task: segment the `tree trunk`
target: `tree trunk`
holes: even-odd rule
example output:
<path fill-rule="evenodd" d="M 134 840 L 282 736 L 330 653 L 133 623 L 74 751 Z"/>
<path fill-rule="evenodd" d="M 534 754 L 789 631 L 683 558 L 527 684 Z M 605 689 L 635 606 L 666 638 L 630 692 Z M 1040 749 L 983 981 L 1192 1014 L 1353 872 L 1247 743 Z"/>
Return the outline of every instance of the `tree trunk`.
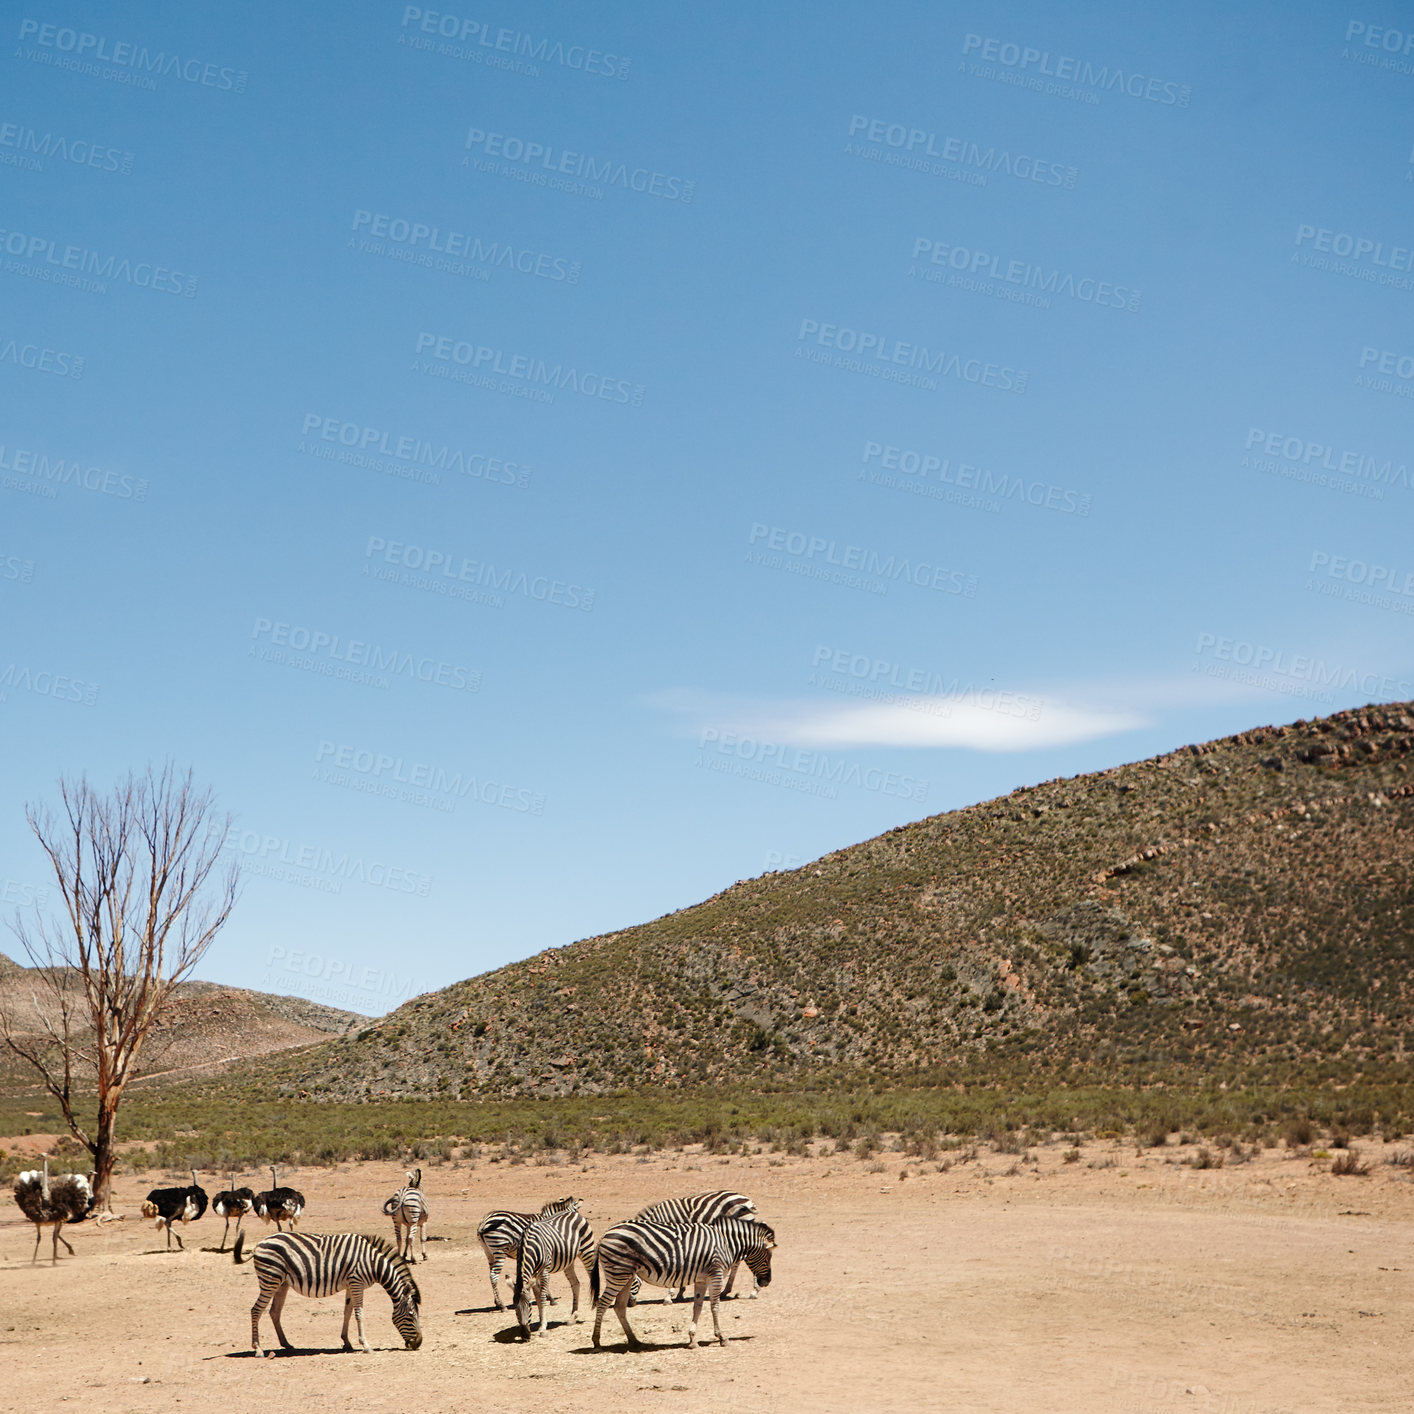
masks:
<path fill-rule="evenodd" d="M 111 1093 L 100 1098 L 97 1122 L 93 1143 L 95 1211 L 111 1211 L 111 1184 L 113 1172 L 118 1157 L 115 1148 L 115 1124 L 118 1095 Z"/>

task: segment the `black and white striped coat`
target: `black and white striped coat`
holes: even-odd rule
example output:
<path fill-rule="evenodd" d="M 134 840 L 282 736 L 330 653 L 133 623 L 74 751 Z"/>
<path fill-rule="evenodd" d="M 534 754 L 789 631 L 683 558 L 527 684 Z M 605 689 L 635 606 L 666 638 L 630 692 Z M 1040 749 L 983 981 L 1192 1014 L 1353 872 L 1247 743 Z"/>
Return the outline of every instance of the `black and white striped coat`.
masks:
<path fill-rule="evenodd" d="M 393 1300 L 393 1322 L 409 1349 L 417 1349 L 422 1343 L 419 1311 L 421 1294 L 405 1262 L 381 1239 L 352 1234 L 322 1235 L 291 1233 L 275 1234 L 256 1243 L 252 1256 L 261 1293 L 251 1309 L 252 1349 L 260 1356 L 259 1320 L 268 1306 L 274 1328 L 282 1348 L 293 1349 L 283 1331 L 279 1314 L 290 1289 L 308 1297 L 327 1297 L 343 1289 L 347 1293 L 342 1331 L 343 1349 L 352 1350 L 348 1330 L 351 1314 L 356 1316 L 359 1344 L 363 1351 L 371 1353 L 364 1333 L 363 1296 L 369 1286 L 382 1285 Z M 238 1235 L 234 1250 L 234 1261 L 241 1265 L 244 1234 Z"/>
<path fill-rule="evenodd" d="M 478 1224 L 477 1235 L 488 1261 L 493 1297 L 497 1310 L 504 1310 L 505 1306 L 499 1290 L 499 1279 L 506 1260 L 515 1256 L 526 1228 L 536 1217 L 575 1209 L 580 1201 L 571 1196 L 546 1203 L 538 1213 L 498 1210 L 486 1214 Z M 546 1297 L 553 1305 L 555 1298 L 546 1290 Z"/>
<path fill-rule="evenodd" d="M 539 1215 L 526 1226 L 517 1251 L 517 1272 L 513 1296 L 513 1308 L 528 1339 L 530 1332 L 530 1306 L 532 1294 L 538 1305 L 538 1334 L 545 1334 L 545 1296 L 550 1274 L 562 1271 L 566 1273 L 572 1290 L 572 1320 L 581 1320 L 578 1314 L 580 1287 L 576 1264 L 581 1262 L 587 1275 L 591 1275 L 595 1259 L 593 1234 L 588 1223 L 576 1209 Z"/>
<path fill-rule="evenodd" d="M 399 1189 L 383 1204 L 383 1213 L 392 1218 L 395 1250 L 409 1262 L 413 1262 L 413 1239 L 415 1233 L 419 1240 L 422 1262 L 427 1261 L 425 1229 L 430 1212 L 421 1189 L 421 1168 L 407 1173 L 407 1185 Z"/>
<path fill-rule="evenodd" d="M 635 1215 L 633 1220 L 676 1226 L 692 1223 L 713 1223 L 730 1218 L 746 1218 L 756 1215 L 755 1202 L 743 1194 L 728 1190 L 715 1190 L 698 1194 L 663 1200 L 648 1206 Z M 736 1279 L 738 1264 L 733 1264 L 722 1296 L 730 1296 Z M 684 1300 L 685 1289 L 678 1289 L 675 1300 Z"/>
<path fill-rule="evenodd" d="M 650 1284 L 670 1288 L 691 1283 L 695 1292 L 693 1312 L 688 1334 L 688 1348 L 696 1347 L 696 1331 L 704 1296 L 710 1299 L 714 1329 L 719 1344 L 727 1344 L 718 1319 L 718 1301 L 730 1267 L 744 1260 L 762 1288 L 771 1281 L 771 1252 L 776 1243 L 771 1227 L 755 1219 L 723 1219 L 715 1223 L 672 1226 L 633 1220 L 610 1229 L 600 1242 L 590 1284 L 596 1305 L 593 1344 L 598 1349 L 604 1310 L 613 1305 L 631 1350 L 642 1348 L 627 1321 L 627 1304 L 635 1275 Z"/>

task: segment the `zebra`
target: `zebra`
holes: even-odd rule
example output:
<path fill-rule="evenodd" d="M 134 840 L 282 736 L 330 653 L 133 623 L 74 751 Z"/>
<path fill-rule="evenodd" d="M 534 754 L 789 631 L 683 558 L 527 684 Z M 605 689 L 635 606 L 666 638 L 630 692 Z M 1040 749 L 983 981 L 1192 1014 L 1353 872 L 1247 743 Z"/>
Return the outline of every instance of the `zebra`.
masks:
<path fill-rule="evenodd" d="M 524 1230 L 536 1217 L 576 1210 L 581 1199 L 567 1197 L 546 1203 L 538 1214 L 503 1210 L 496 1210 L 485 1215 L 478 1226 L 477 1235 L 488 1261 L 493 1297 L 497 1311 L 506 1309 L 499 1290 L 499 1278 L 505 1261 L 517 1252 Z M 547 1285 L 546 1297 L 553 1305 L 556 1299 L 549 1294 Z"/>
<path fill-rule="evenodd" d="M 399 1189 L 383 1204 L 383 1212 L 393 1220 L 395 1250 L 409 1262 L 413 1263 L 413 1239 L 415 1233 L 420 1242 L 422 1262 L 427 1261 L 425 1228 L 429 1215 L 429 1210 L 421 1188 L 421 1169 L 407 1173 L 407 1186 Z"/>
<path fill-rule="evenodd" d="M 746 1218 L 754 1216 L 757 1210 L 754 1201 L 743 1194 L 727 1190 L 717 1190 L 693 1195 L 660 1201 L 640 1210 L 632 1220 L 676 1226 L 692 1223 L 715 1223 L 725 1218 Z M 738 1264 L 734 1264 L 722 1294 L 724 1298 L 731 1296 Z M 672 1299 L 679 1301 L 685 1300 L 685 1286 Z M 757 1292 L 753 1289 L 750 1296 L 754 1299 Z"/>
<path fill-rule="evenodd" d="M 600 1242 L 590 1280 L 596 1308 L 592 1346 L 600 1349 L 600 1331 L 605 1310 L 613 1305 L 631 1350 L 643 1349 L 628 1323 L 627 1310 L 632 1278 L 637 1275 L 650 1284 L 667 1287 L 693 1282 L 695 1293 L 692 1317 L 688 1330 L 688 1349 L 696 1348 L 696 1333 L 704 1296 L 710 1299 L 715 1336 L 721 1346 L 727 1344 L 719 1323 L 718 1302 L 728 1268 L 744 1260 L 762 1288 L 771 1282 L 771 1252 L 776 1243 L 771 1227 L 755 1219 L 723 1219 L 716 1223 L 674 1226 L 636 1221 L 625 1222 L 610 1229 Z"/>
<path fill-rule="evenodd" d="M 364 1331 L 363 1296 L 369 1285 L 383 1285 L 394 1303 L 393 1320 L 408 1349 L 417 1350 L 422 1342 L 419 1311 L 421 1294 L 404 1260 L 382 1239 L 354 1234 L 319 1235 L 284 1232 L 260 1240 L 249 1259 L 241 1258 L 245 1234 L 238 1234 L 233 1252 L 236 1265 L 253 1259 L 261 1293 L 251 1309 L 252 1349 L 260 1356 L 259 1318 L 268 1306 L 278 1340 L 285 1350 L 293 1350 L 282 1329 L 280 1315 L 290 1288 L 308 1297 L 324 1297 L 346 1289 L 342 1335 L 343 1349 L 350 1352 L 349 1323 L 351 1314 L 356 1316 L 359 1344 L 365 1353 L 371 1353 Z"/>
<path fill-rule="evenodd" d="M 550 1274 L 561 1270 L 567 1274 L 572 1293 L 572 1319 L 577 1322 L 582 1319 L 578 1314 L 580 1286 L 575 1263 L 581 1261 L 588 1275 L 594 1266 L 594 1237 L 588 1223 L 575 1208 L 567 1211 L 539 1215 L 526 1226 L 517 1250 L 517 1271 L 513 1294 L 513 1307 L 527 1340 L 530 1336 L 530 1315 L 531 1289 L 539 1311 L 538 1334 L 545 1334 L 545 1296 Z"/>

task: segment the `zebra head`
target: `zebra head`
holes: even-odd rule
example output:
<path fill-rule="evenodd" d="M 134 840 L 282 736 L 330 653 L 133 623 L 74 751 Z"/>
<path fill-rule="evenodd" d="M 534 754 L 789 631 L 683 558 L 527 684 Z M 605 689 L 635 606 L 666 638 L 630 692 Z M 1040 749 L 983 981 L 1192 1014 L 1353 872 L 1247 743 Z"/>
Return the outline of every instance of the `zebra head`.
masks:
<path fill-rule="evenodd" d="M 423 1340 L 420 1322 L 420 1290 L 404 1265 L 402 1273 L 404 1279 L 393 1298 L 394 1303 L 393 1320 L 396 1328 L 405 1340 L 406 1349 L 415 1350 L 419 1348 Z"/>
<path fill-rule="evenodd" d="M 771 1283 L 771 1252 L 776 1244 L 774 1230 L 767 1224 L 756 1219 L 747 1225 L 753 1230 L 753 1242 L 743 1255 L 743 1259 L 756 1280 L 758 1286 L 764 1288 Z"/>

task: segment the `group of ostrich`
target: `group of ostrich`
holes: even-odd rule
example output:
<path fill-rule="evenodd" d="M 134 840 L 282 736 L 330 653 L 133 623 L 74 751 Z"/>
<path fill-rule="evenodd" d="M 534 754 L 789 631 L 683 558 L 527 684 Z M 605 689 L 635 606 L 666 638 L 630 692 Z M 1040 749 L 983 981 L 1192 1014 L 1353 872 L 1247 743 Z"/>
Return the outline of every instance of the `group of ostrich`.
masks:
<path fill-rule="evenodd" d="M 52 1227 L 52 1263 L 57 1263 L 57 1248 L 61 1242 L 72 1256 L 74 1249 L 60 1233 L 63 1225 L 80 1223 L 93 1215 L 95 1200 L 90 1176 L 73 1173 L 50 1179 L 47 1158 L 42 1169 L 22 1172 L 14 1183 L 14 1197 L 25 1218 L 36 1226 L 36 1242 L 31 1264 L 36 1261 L 43 1228 Z M 281 1230 L 286 1222 L 293 1228 L 305 1207 L 304 1195 L 293 1188 L 279 1186 L 275 1167 L 271 1168 L 271 1189 L 258 1194 L 248 1187 L 231 1187 L 217 1194 L 209 1203 L 216 1216 L 226 1219 L 220 1250 L 224 1252 L 232 1218 L 236 1221 L 238 1235 L 245 1215 L 252 1213 Z M 179 1250 L 185 1247 L 173 1224 L 199 1220 L 208 1208 L 208 1193 L 198 1183 L 195 1171 L 190 1169 L 192 1181 L 188 1186 L 156 1188 L 148 1194 L 141 1207 L 143 1217 L 154 1220 L 157 1230 L 166 1230 L 168 1251 L 175 1236 Z"/>
<path fill-rule="evenodd" d="M 595 1315 L 592 1344 L 599 1349 L 602 1317 L 612 1307 L 633 1350 L 642 1348 L 626 1317 L 645 1283 L 673 1290 L 682 1301 L 691 1286 L 694 1302 L 687 1346 L 693 1349 L 704 1298 L 710 1301 L 714 1335 L 725 1346 L 718 1317 L 718 1300 L 730 1294 L 740 1265 L 746 1265 L 759 1288 L 770 1284 L 774 1230 L 757 1216 L 756 1204 L 743 1194 L 720 1190 L 655 1202 L 607 1230 L 598 1243 L 574 1196 L 546 1202 L 538 1211 L 494 1210 L 481 1218 L 476 1235 L 487 1261 L 495 1309 L 506 1310 L 498 1280 L 509 1257 L 517 1260 L 512 1305 L 523 1338 L 532 1339 L 532 1305 L 538 1306 L 538 1334 L 545 1335 L 550 1276 L 563 1271 L 572 1289 L 571 1321 L 580 1321 L 578 1265 L 588 1274 Z M 410 1350 L 421 1346 L 420 1292 L 411 1274 L 415 1240 L 425 1264 L 429 1210 L 417 1168 L 381 1207 L 395 1229 L 393 1243 L 354 1234 L 311 1234 L 294 1231 L 306 1205 L 302 1193 L 280 1185 L 272 1166 L 270 1190 L 260 1193 L 233 1183 L 208 1205 L 226 1222 L 218 1251 L 225 1252 L 232 1219 L 236 1224 L 233 1260 L 254 1262 L 261 1292 L 252 1311 L 252 1348 L 261 1355 L 259 1319 L 268 1310 L 281 1346 L 290 1351 L 279 1318 L 288 1291 L 314 1297 L 347 1291 L 342 1344 L 350 1351 L 349 1316 L 356 1315 L 361 1349 L 370 1349 L 364 1337 L 362 1299 L 368 1285 L 382 1285 L 394 1301 L 394 1322 Z M 47 1160 L 42 1171 L 22 1172 L 15 1184 L 15 1200 L 36 1230 L 35 1263 L 43 1227 L 53 1227 L 53 1263 L 60 1241 L 74 1254 L 59 1229 L 91 1217 L 95 1203 L 90 1180 L 76 1173 L 50 1179 Z M 185 1250 L 175 1226 L 201 1218 L 209 1203 L 193 1169 L 191 1185 L 151 1190 L 141 1212 Z M 258 1242 L 249 1258 L 243 1258 L 243 1218 L 252 1212 L 278 1231 Z"/>

